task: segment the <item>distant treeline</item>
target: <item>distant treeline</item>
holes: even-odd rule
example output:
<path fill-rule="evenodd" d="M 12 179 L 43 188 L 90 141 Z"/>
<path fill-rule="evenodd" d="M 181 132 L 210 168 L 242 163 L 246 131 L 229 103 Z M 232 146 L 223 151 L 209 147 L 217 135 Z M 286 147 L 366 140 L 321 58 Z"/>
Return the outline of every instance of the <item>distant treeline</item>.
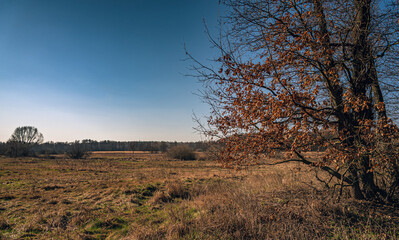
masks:
<path fill-rule="evenodd" d="M 204 142 L 177 142 L 155 141 L 107 141 L 98 141 L 88 139 L 90 140 L 84 140 L 80 142 L 84 149 L 88 151 L 142 151 L 161 152 L 165 152 L 169 149 L 175 146 L 182 145 L 188 146 L 192 149 L 198 151 L 205 151 L 208 147 L 208 143 Z M 41 144 L 35 145 L 32 150 L 36 153 L 41 154 L 61 154 L 66 153 L 74 142 L 46 142 Z M 0 142 L 0 149 L 5 147 L 7 143 Z"/>

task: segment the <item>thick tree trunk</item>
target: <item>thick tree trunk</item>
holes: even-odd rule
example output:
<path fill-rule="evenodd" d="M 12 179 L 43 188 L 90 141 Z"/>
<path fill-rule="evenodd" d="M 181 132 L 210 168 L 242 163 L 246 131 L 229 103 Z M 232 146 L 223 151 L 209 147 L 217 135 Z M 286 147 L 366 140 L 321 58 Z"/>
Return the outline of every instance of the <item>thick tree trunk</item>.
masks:
<path fill-rule="evenodd" d="M 371 109 L 358 113 L 345 113 L 342 107 L 343 105 L 343 91 L 342 86 L 328 77 L 324 79 L 330 95 L 336 116 L 338 120 L 338 127 L 339 135 L 341 136 L 346 147 L 356 149 L 355 145 L 357 133 L 355 129 L 359 129 L 357 122 L 365 117 L 372 118 Z M 364 53 L 363 49 L 366 39 L 367 21 L 370 20 L 366 17 L 368 8 L 364 8 L 364 4 L 369 4 L 369 1 L 364 2 L 361 0 L 356 2 L 356 9 L 360 15 L 357 15 L 357 24 L 354 31 L 354 35 L 355 45 L 352 52 L 353 58 L 353 62 L 354 82 L 351 83 L 352 89 L 354 94 L 359 96 L 365 94 L 366 84 L 366 79 L 364 71 L 364 63 L 363 59 Z M 349 171 L 352 182 L 351 193 L 355 199 L 366 199 L 371 193 L 373 188 L 374 178 L 372 172 L 365 172 L 366 170 L 358 167 L 356 163 L 350 167 Z M 321 0 L 314 0 L 314 10 L 316 14 L 322 37 L 321 42 L 324 49 L 330 49 L 330 39 L 326 20 Z M 334 67 L 334 59 L 331 51 L 325 51 L 330 53 L 327 56 L 327 69 Z M 366 166 L 366 163 L 363 164 L 362 159 L 360 159 L 360 166 Z M 367 195 L 363 190 L 367 189 Z M 327 73 L 323 76 L 330 76 Z M 360 183 L 364 181 L 365 185 Z M 364 187 L 362 191 L 361 185 Z M 358 175 L 360 171 L 361 176 Z"/>
<path fill-rule="evenodd" d="M 357 152 L 363 152 L 362 147 L 367 147 L 370 143 L 364 140 L 362 136 L 363 135 L 362 122 L 366 120 L 374 121 L 374 110 L 377 110 L 379 118 L 387 117 L 384 108 L 372 107 L 372 103 L 377 104 L 383 104 L 382 94 L 379 85 L 373 55 L 370 46 L 369 34 L 371 10 L 371 0 L 356 0 L 354 6 L 356 14 L 354 19 L 353 34 L 352 65 L 353 79 L 350 83 L 353 94 L 357 99 L 366 101 L 367 107 L 357 111 L 353 111 L 353 124 L 352 129 L 355 129 L 354 136 L 355 140 L 352 145 Z M 358 171 L 358 177 L 363 197 L 369 199 L 379 197 L 379 195 L 386 195 L 375 183 L 375 178 L 370 161 L 369 153 L 363 153 L 357 160 L 356 167 Z M 367 90 L 371 87 L 373 99 L 367 98 Z M 358 191 L 358 186 L 353 187 Z"/>
<path fill-rule="evenodd" d="M 357 171 L 357 170 L 353 165 L 349 170 L 351 181 L 352 179 L 351 193 L 352 197 L 358 200 L 361 200 L 365 198 L 360 187 L 360 183 L 359 178 Z"/>
<path fill-rule="evenodd" d="M 356 183 L 355 184 L 351 186 L 351 194 L 352 198 L 353 198 L 357 200 L 362 200 L 366 198 L 364 196 L 358 182 Z"/>
<path fill-rule="evenodd" d="M 376 198 L 379 191 L 378 187 L 375 185 L 374 180 L 374 174 L 372 171 L 370 164 L 369 156 L 366 154 L 362 156 L 361 157 L 361 163 L 363 164 L 361 167 L 361 172 L 362 174 L 361 178 L 360 178 L 362 182 L 363 192 L 366 198 L 370 199 L 372 198 Z"/>

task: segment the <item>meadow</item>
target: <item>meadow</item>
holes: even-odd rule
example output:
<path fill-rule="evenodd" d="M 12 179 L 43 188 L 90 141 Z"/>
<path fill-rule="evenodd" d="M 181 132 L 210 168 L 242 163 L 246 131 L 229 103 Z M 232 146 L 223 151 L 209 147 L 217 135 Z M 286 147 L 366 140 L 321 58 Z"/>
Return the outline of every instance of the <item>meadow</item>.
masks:
<path fill-rule="evenodd" d="M 201 160 L 191 161 L 174 160 L 161 153 L 137 152 L 95 152 L 87 159 L 67 159 L 62 155 L 20 158 L 0 157 L 0 239 L 399 239 L 399 210 L 393 206 L 380 205 L 376 203 L 350 200 L 343 195 L 340 199 L 316 179 L 314 171 L 298 163 L 272 166 L 261 165 L 253 166 L 239 171 L 222 168 L 215 160 L 208 160 L 206 156 L 200 156 Z"/>

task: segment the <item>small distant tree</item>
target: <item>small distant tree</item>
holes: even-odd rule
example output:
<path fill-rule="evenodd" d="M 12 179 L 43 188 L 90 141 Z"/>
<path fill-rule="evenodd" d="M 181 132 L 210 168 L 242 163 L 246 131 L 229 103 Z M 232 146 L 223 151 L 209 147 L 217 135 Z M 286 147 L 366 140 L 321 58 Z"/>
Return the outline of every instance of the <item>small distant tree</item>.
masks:
<path fill-rule="evenodd" d="M 32 126 L 24 126 L 16 128 L 14 132 L 9 139 L 6 144 L 5 154 L 11 157 L 28 156 L 32 154 L 32 149 L 35 145 L 43 143 L 43 136 L 38 130 L 38 129 Z"/>
<path fill-rule="evenodd" d="M 166 142 L 162 141 L 160 144 L 160 150 L 163 154 L 164 153 L 167 151 L 168 146 Z"/>
<path fill-rule="evenodd" d="M 129 146 L 130 150 L 134 152 L 135 151 L 140 151 L 140 146 L 141 148 L 140 142 L 130 142 Z"/>
<path fill-rule="evenodd" d="M 0 142 L 0 155 L 4 155 L 6 152 L 6 143 Z"/>
<path fill-rule="evenodd" d="M 133 151 L 141 151 L 141 146 L 140 142 L 131 142 L 130 145 L 130 150 Z"/>
<path fill-rule="evenodd" d="M 69 158 L 76 159 L 80 159 L 88 157 L 90 154 L 90 153 L 82 142 L 81 144 L 80 141 L 76 141 L 70 145 L 69 149 L 66 153 L 66 154 Z"/>

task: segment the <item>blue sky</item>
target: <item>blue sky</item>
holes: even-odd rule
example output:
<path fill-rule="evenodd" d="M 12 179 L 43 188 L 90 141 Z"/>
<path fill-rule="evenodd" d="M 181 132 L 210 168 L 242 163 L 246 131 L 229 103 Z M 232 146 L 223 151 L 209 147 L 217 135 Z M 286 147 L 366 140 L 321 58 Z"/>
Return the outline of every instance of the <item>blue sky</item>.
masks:
<path fill-rule="evenodd" d="M 28 125 L 37 127 L 43 134 L 46 141 L 69 141 L 85 139 L 106 140 L 157 140 L 186 141 L 201 140 L 200 135 L 193 130 L 192 113 L 206 114 L 209 108 L 193 93 L 202 87 L 195 79 L 185 76 L 189 71 L 190 62 L 182 61 L 185 57 L 184 44 L 195 57 L 203 62 L 216 56 L 215 50 L 211 48 L 204 30 L 203 18 L 214 33 L 218 32 L 217 23 L 220 12 L 218 0 L 178 0 L 174 1 L 156 0 L 23 0 L 0 0 L 0 141 L 6 141 L 16 127 Z"/>

